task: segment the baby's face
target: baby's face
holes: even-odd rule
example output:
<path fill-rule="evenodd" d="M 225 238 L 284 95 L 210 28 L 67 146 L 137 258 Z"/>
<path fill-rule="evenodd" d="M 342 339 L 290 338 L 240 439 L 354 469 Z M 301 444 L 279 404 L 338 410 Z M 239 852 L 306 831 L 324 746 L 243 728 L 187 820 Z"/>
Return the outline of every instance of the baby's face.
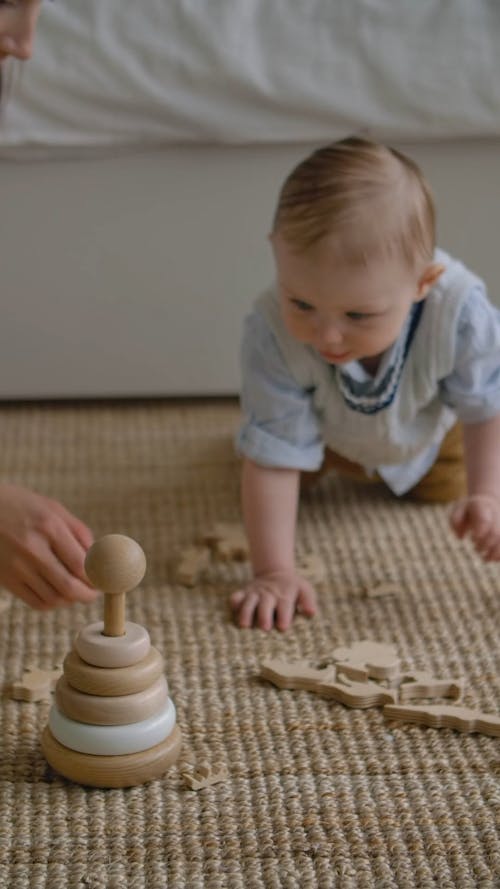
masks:
<path fill-rule="evenodd" d="M 327 242 L 310 252 L 299 254 L 293 252 L 280 235 L 276 233 L 271 239 L 275 258 L 282 315 L 287 329 L 294 338 L 316 349 L 327 362 L 337 365 L 355 360 L 368 362 L 380 356 L 398 337 L 412 304 L 424 297 L 429 285 L 420 280 L 402 263 L 390 260 L 374 260 L 369 267 L 354 267 L 340 264 L 329 251 Z"/>

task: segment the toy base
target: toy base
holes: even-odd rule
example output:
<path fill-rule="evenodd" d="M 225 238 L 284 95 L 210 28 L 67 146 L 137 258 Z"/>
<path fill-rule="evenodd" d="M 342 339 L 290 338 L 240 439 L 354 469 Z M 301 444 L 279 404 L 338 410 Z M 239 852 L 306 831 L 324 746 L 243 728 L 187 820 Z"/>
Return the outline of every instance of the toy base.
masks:
<path fill-rule="evenodd" d="M 41 740 L 42 751 L 50 766 L 64 777 L 79 784 L 103 788 L 120 788 L 138 785 L 160 777 L 179 757 L 181 746 L 181 732 L 177 724 L 169 736 L 161 743 L 138 753 L 121 755 L 98 755 L 79 753 L 64 746 L 55 739 L 47 725 L 44 729 Z"/>

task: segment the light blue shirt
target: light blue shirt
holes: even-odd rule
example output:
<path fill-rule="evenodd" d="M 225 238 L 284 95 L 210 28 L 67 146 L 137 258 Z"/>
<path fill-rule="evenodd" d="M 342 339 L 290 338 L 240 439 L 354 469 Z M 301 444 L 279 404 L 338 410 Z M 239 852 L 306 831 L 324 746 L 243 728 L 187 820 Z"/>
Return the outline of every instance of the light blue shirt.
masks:
<path fill-rule="evenodd" d="M 260 465 L 315 471 L 322 463 L 325 443 L 335 451 L 335 414 L 329 417 L 329 398 L 324 396 L 320 410 L 314 385 L 302 386 L 288 364 L 270 319 L 257 306 L 245 321 L 241 353 L 243 386 L 241 397 L 243 420 L 237 438 L 237 449 Z M 402 494 L 419 481 L 434 463 L 444 436 L 456 418 L 467 424 L 483 421 L 500 413 L 500 311 L 489 302 L 482 282 L 471 275 L 472 284 L 457 310 L 456 322 L 444 346 L 437 340 L 429 348 L 450 350 L 449 373 L 434 381 L 435 394 L 448 418 L 446 422 L 437 423 L 434 438 L 408 460 L 380 460 L 373 466 L 369 460 L 361 460 L 368 472 L 376 471 L 396 494 Z M 371 375 L 357 360 L 337 367 L 327 365 L 323 370 L 329 385 L 337 390 L 349 410 L 342 412 L 342 437 L 351 418 L 354 424 L 361 410 L 366 414 L 391 411 L 391 402 L 411 357 L 415 366 L 415 332 L 424 327 L 423 316 L 432 311 L 432 290 L 419 309 L 413 308 L 397 340 L 384 354 L 375 375 Z M 427 336 L 417 359 L 426 363 Z M 412 370 L 411 377 L 418 389 L 418 375 Z M 313 361 L 328 364 L 316 352 Z M 374 421 L 372 428 L 375 436 L 378 428 Z M 298 347 L 310 352 L 312 347 Z M 449 258 L 456 266 L 464 267 Z"/>

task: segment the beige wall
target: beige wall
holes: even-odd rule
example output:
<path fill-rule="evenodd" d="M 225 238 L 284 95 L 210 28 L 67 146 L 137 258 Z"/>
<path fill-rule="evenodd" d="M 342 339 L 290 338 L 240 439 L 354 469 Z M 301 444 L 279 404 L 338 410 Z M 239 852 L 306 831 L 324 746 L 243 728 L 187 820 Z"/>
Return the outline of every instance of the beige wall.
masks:
<path fill-rule="evenodd" d="M 280 181 L 293 163 L 310 150 L 310 146 L 267 148 L 178 148 L 106 159 L 16 163 L 0 162 L 0 195 L 8 217 L 2 216 L 0 398 L 207 394 L 236 392 L 239 383 L 237 353 L 242 318 L 258 290 L 268 282 L 273 271 L 265 237 Z M 421 162 L 436 190 L 439 209 L 440 243 L 460 256 L 487 279 L 492 297 L 500 304 L 500 273 L 497 263 L 497 233 L 500 229 L 500 143 L 475 143 L 404 146 Z"/>

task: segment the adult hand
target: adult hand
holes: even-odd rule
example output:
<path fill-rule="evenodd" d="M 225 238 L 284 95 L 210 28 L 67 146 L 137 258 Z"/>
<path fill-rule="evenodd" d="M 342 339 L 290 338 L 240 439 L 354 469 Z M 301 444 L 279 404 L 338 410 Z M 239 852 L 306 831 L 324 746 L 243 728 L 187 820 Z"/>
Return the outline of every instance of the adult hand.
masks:
<path fill-rule="evenodd" d="M 99 593 L 89 585 L 84 572 L 84 560 L 86 552 L 93 540 L 92 532 L 86 525 L 74 516 L 60 503 L 21 486 L 10 484 L 0 484 L 0 583 L 33 608 L 44 610 L 77 602 L 92 602 Z"/>
<path fill-rule="evenodd" d="M 243 628 L 248 628 L 254 625 L 263 630 L 270 630 L 274 626 L 283 631 L 289 628 L 296 612 L 309 616 L 316 614 L 316 594 L 311 584 L 304 578 L 294 572 L 275 572 L 257 576 L 243 588 L 233 593 L 230 600 L 238 625 Z"/>
<path fill-rule="evenodd" d="M 450 523 L 457 536 L 460 538 L 469 535 L 476 549 L 485 561 L 495 561 L 500 560 L 500 502 L 492 495 L 482 494 L 467 497 L 457 501 L 452 508 L 450 516 Z"/>

